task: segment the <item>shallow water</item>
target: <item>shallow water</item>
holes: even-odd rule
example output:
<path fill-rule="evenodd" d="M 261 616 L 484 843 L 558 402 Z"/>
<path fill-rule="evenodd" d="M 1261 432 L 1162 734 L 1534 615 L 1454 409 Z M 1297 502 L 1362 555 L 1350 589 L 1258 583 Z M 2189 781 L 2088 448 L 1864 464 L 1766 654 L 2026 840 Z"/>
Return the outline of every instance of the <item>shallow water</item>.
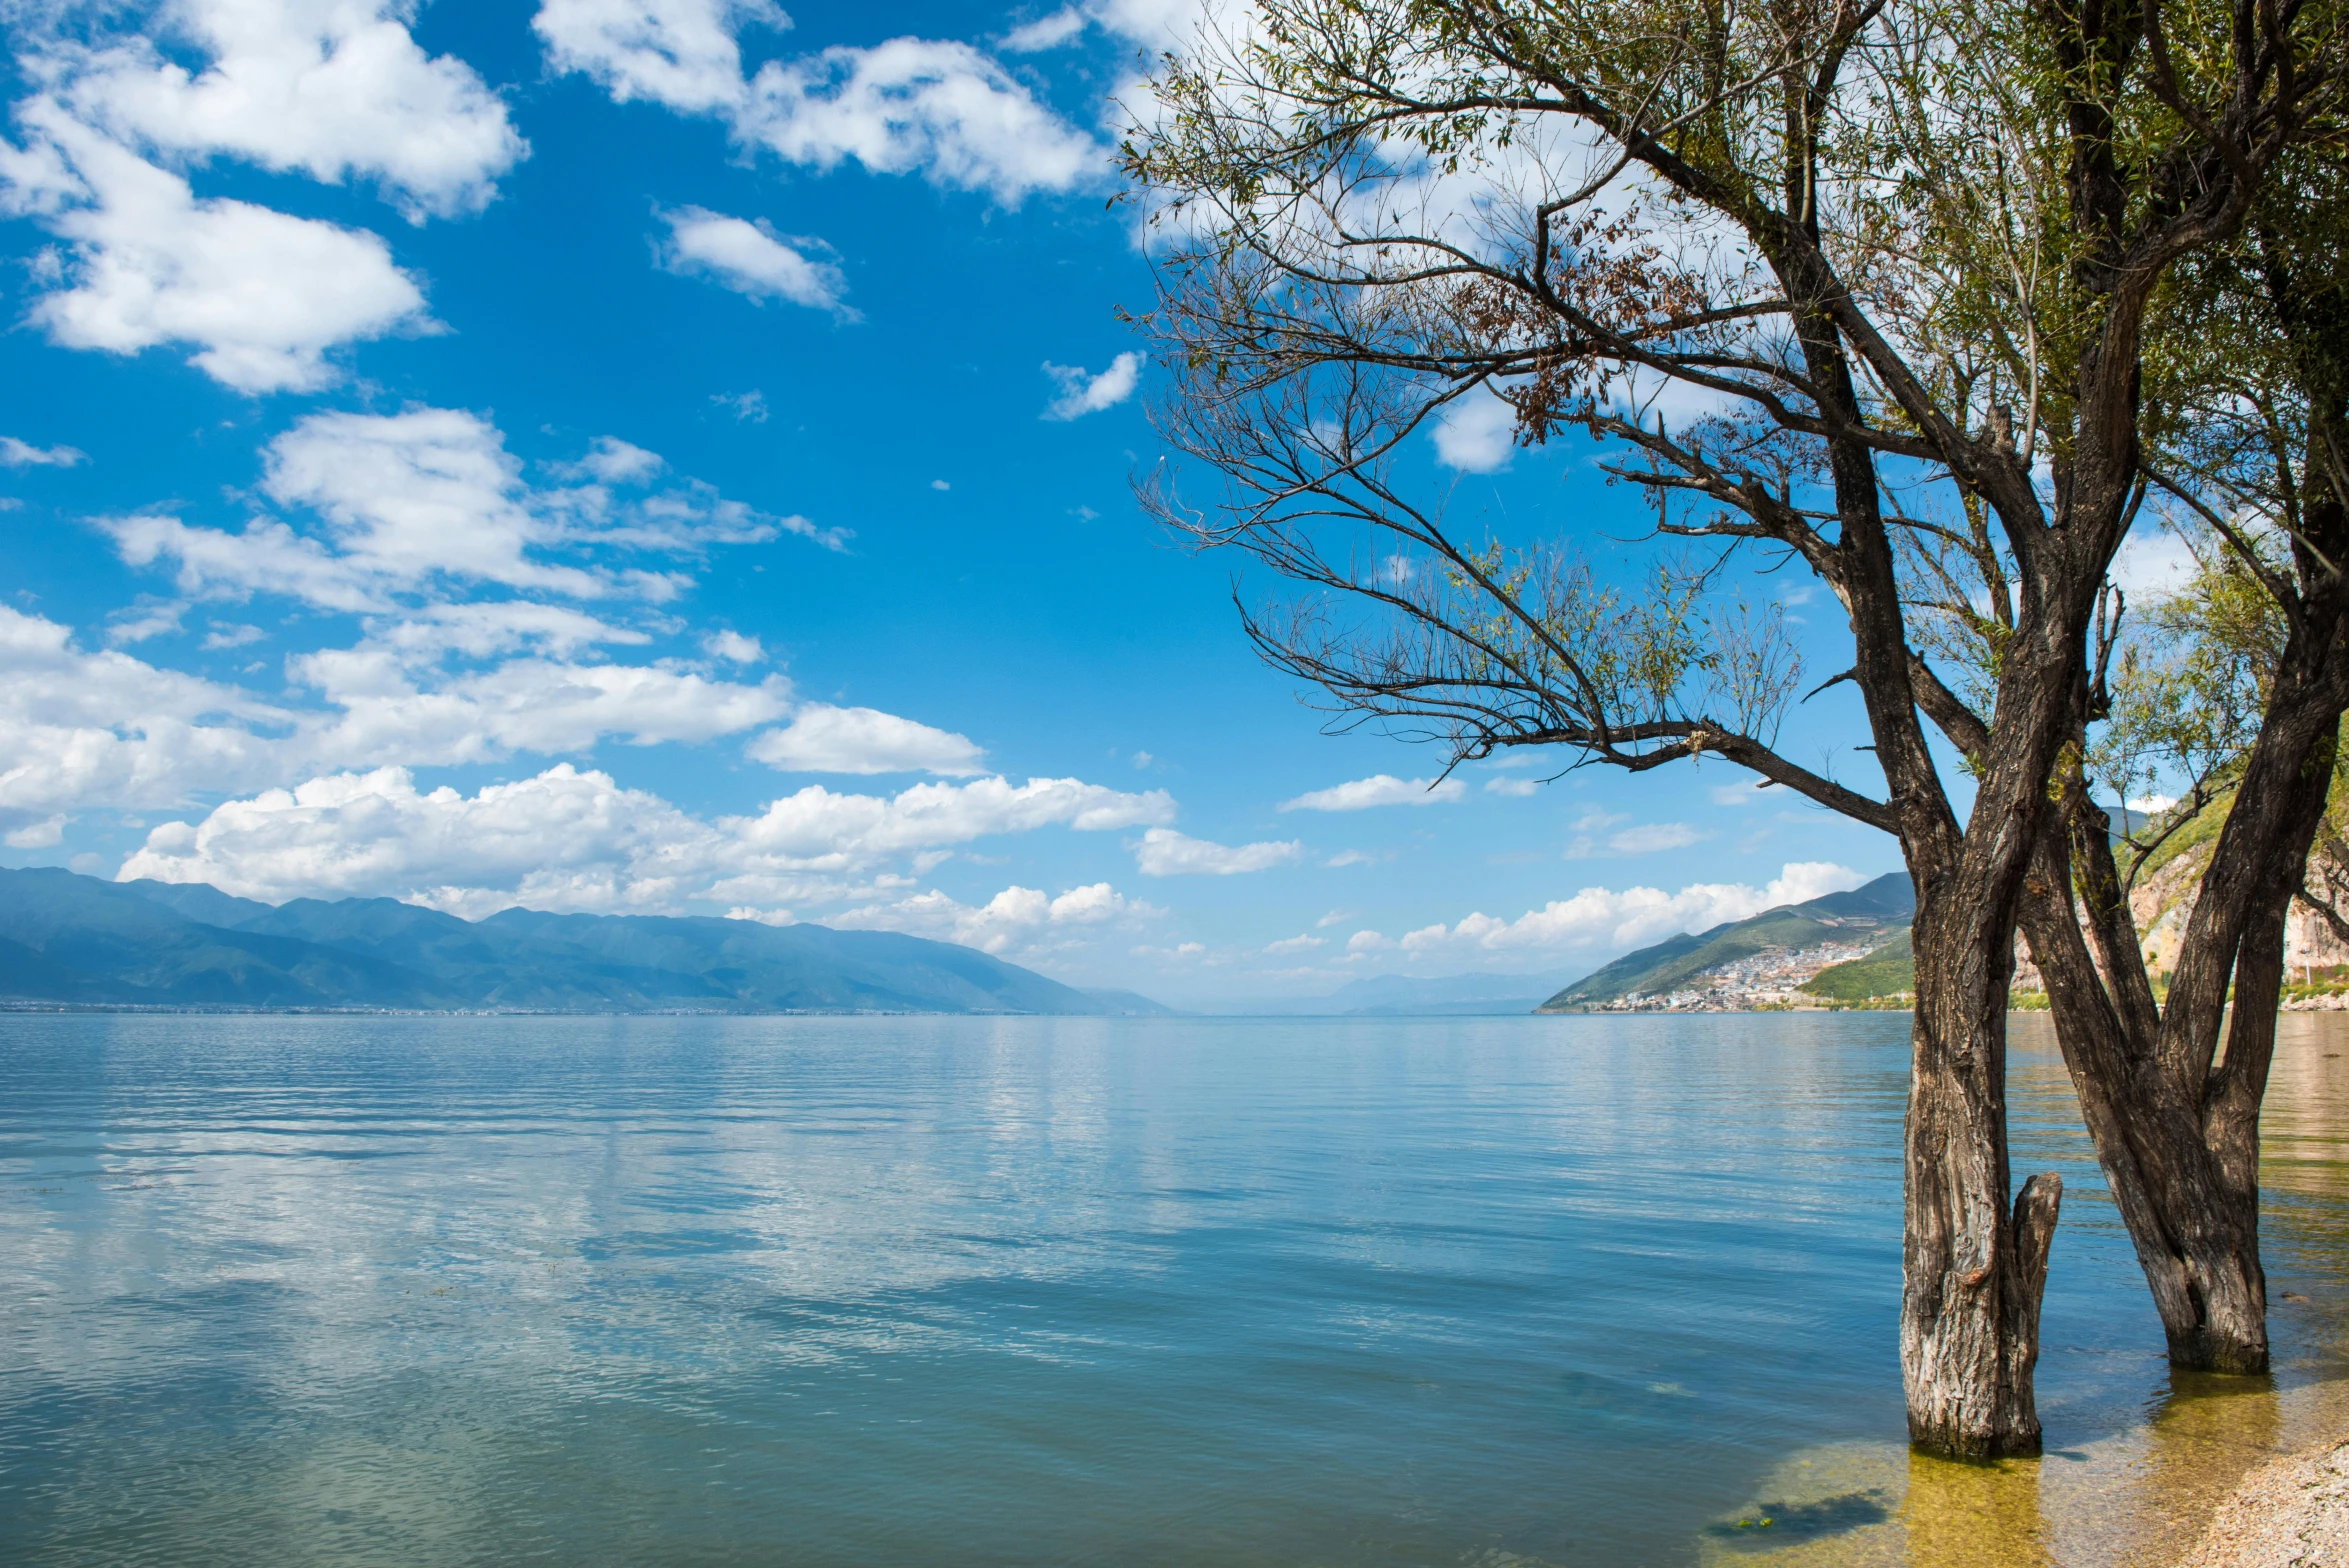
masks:
<path fill-rule="evenodd" d="M 2043 1032 L 2026 1020 L 2013 1060 L 2018 1169 L 2065 1173 L 2039 1384 L 2050 1457 L 1989 1470 L 1913 1462 L 1903 1448 L 1895 1331 L 1904 1014 L 1456 1020 L 400 1019 L 0 1015 L 0 1561 L 28 1564 L 360 1563 L 1287 1564 L 2089 1564 L 2161 1561 L 2248 1463 L 2349 1421 L 2349 1032 L 2337 1017 L 2289 1016 L 2269 1103 L 2266 1239 L 2280 1371 L 2259 1387 L 2178 1385 Z"/>

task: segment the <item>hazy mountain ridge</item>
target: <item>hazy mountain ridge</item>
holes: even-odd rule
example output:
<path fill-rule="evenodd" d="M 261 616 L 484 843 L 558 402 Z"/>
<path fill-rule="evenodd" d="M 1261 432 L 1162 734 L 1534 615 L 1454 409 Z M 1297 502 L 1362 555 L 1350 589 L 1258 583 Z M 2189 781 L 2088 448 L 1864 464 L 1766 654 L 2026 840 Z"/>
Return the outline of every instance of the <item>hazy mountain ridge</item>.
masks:
<path fill-rule="evenodd" d="M 117 883 L 46 868 L 0 871 L 0 998 L 87 1006 L 567 1011 L 863 1012 L 1131 1014 L 1156 1008 L 1145 997 L 1091 995 L 970 948 L 894 933 L 689 917 L 561 915 L 514 909 L 474 922 L 390 899 L 298 900 L 274 907 L 201 885 Z"/>
<path fill-rule="evenodd" d="M 1631 996 L 1663 995 L 1714 969 L 1776 949 L 1799 950 L 1838 940 L 1877 949 L 1906 929 L 1914 914 L 1913 888 L 1906 873 L 1894 871 L 1852 890 L 1767 910 L 1741 921 L 1723 923 L 1696 935 L 1682 933 L 1619 958 L 1540 1003 L 1539 1012 L 1581 1012 Z"/>

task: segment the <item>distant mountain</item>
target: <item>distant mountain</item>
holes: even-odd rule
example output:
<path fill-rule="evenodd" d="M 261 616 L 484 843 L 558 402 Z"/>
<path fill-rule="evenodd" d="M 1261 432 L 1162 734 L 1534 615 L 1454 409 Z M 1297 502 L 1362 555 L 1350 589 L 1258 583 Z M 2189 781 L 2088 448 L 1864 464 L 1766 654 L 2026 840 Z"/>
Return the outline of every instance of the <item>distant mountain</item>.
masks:
<path fill-rule="evenodd" d="M 386 1008 L 436 1010 L 1013 1013 L 1079 1015 L 1131 1014 L 1158 1008 L 1132 993 L 1088 994 L 966 947 L 898 934 L 705 918 L 561 915 L 511 909 L 476 923 L 390 899 L 297 900 L 279 907 L 233 897 L 207 886 L 103 881 L 56 869 L 0 870 L 0 1000 L 88 1005 L 257 1008 Z"/>
<path fill-rule="evenodd" d="M 1683 933 L 1627 955 L 1549 997 L 1537 1010 L 1547 1013 L 1582 1011 L 1627 996 L 1666 993 L 1699 973 L 1772 948 L 1801 949 L 1839 940 L 1877 947 L 1909 924 L 1914 914 L 1913 888 L 1905 871 L 1881 876 L 1860 888 L 1770 910 L 1693 935 Z"/>
<path fill-rule="evenodd" d="M 1181 1010 L 1167 1006 L 1136 992 L 1112 989 L 1084 988 L 1081 994 L 1097 1004 L 1096 1011 L 1104 1015 L 1136 1017 L 1182 1016 Z"/>

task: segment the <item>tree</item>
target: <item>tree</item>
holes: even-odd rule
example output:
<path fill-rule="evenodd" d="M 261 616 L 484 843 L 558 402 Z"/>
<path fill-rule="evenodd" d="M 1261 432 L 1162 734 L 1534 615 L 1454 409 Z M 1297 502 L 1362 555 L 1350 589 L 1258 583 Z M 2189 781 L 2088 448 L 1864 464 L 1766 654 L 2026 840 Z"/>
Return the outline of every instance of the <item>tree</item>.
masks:
<path fill-rule="evenodd" d="M 1264 656 L 1320 689 L 1343 723 L 1375 722 L 1446 747 L 1453 762 L 1539 745 L 1636 772 L 1712 753 L 1898 840 L 1918 893 L 1900 1341 L 1912 1440 L 1961 1458 L 2037 1451 L 2031 1382 L 2041 1293 L 2060 1189 L 2052 1175 L 2011 1187 L 2004 1112 L 2005 1018 L 2018 909 L 2043 841 L 2049 780 L 2078 732 L 2080 677 L 2107 569 L 2143 498 L 2139 394 L 2147 321 L 2176 265 L 2237 235 L 2263 185 L 2337 85 L 2307 7 L 1922 0 L 1271 0 L 1159 67 L 1124 161 L 1169 242 L 1159 303 L 1144 323 L 1173 379 L 1159 414 L 1169 445 L 1222 479 L 1215 510 L 1195 510 L 1169 474 L 1144 486 L 1145 503 L 1200 543 L 1241 549 L 1302 588 L 1290 602 L 1243 613 Z M 1658 531 L 1715 551 L 1663 569 L 1650 593 L 1618 593 L 1557 546 L 1467 538 L 1413 492 L 1401 454 L 1414 431 L 1479 396 L 1501 396 L 1522 442 L 1582 430 L 1655 508 Z M 1792 761 L 1774 742 L 1796 679 L 1793 652 L 1770 615 L 1729 601 L 1721 573 L 1741 546 L 1802 565 L 1837 595 L 1852 633 L 1851 668 L 1884 789 L 1874 794 Z M 1902 542 L 1979 540 L 2012 579 L 1985 694 L 1970 705 L 1910 638 Z M 1958 751 L 1975 795 L 1961 823 L 1927 725 Z M 1954 496 L 1957 521 L 1909 503 Z M 1704 403 L 1674 429 L 1666 407 Z"/>
<path fill-rule="evenodd" d="M 2295 899 L 2338 917 L 2327 888 L 2309 888 L 2306 868 L 2334 786 L 2342 715 L 2349 702 L 2349 282 L 2339 144 L 2317 143 L 2287 160 L 2240 241 L 2207 254 L 2183 278 L 2179 342 L 2191 351 L 2171 379 L 2183 400 L 2147 474 L 2205 543 L 2196 580 L 2155 617 L 2150 654 L 2107 679 L 2116 625 L 2077 690 L 2075 732 L 2054 780 L 2063 808 L 2045 821 L 2022 917 L 2099 1159 L 2152 1291 L 2174 1363 L 2213 1371 L 2264 1372 L 2269 1364 L 2264 1274 L 2258 1257 L 2258 1130 L 2283 982 L 2286 923 Z M 2223 782 L 2226 808 L 2161 998 L 2145 964 L 2128 898 L 2146 854 L 2212 806 Z M 2108 814 L 2091 798 L 2091 768 L 2126 787 L 2148 758 L 2144 775 L 2185 773 L 2188 794 L 2153 833 L 2115 850 Z M 2101 746 L 2088 746 L 2088 727 L 2108 723 Z"/>

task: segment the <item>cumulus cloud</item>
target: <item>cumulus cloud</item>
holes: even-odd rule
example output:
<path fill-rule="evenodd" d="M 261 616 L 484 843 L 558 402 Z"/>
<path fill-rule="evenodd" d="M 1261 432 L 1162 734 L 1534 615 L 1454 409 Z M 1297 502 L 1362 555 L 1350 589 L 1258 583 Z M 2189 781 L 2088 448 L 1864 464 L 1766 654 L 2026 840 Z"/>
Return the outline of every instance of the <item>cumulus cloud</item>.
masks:
<path fill-rule="evenodd" d="M 223 803 L 199 821 L 163 823 L 123 865 L 121 877 L 206 883 L 249 897 L 391 895 L 474 917 L 516 904 L 545 909 L 673 912 L 703 903 L 749 911 L 793 899 L 837 900 L 904 881 L 871 874 L 889 862 L 926 849 L 1051 826 L 1098 832 L 1163 818 L 1172 808 L 1163 796 L 1123 795 L 1071 779 L 916 786 L 893 797 L 838 795 L 814 786 L 773 802 L 760 814 L 700 819 L 647 792 L 621 788 L 605 773 L 565 765 L 468 795 L 451 788 L 421 791 L 404 768 L 341 773 Z M 1124 908 L 1108 890 L 1079 889 L 1055 901 L 1065 922 L 1108 917 Z"/>
<path fill-rule="evenodd" d="M 875 173 L 919 173 L 942 187 L 988 191 L 1004 205 L 1016 205 L 1029 191 L 1069 189 L 1100 177 L 1106 160 L 1101 145 L 1064 122 L 998 64 L 965 43 L 903 37 L 869 48 L 835 47 L 811 56 L 765 64 L 754 79 L 736 122 L 738 133 L 795 163 L 827 170 L 851 159 Z"/>
<path fill-rule="evenodd" d="M 694 206 L 661 215 L 671 231 L 662 253 L 662 266 L 681 275 L 700 276 L 756 301 L 777 300 L 839 312 L 846 283 L 837 264 L 807 254 L 818 242 L 781 237 L 762 221 L 755 223 Z"/>
<path fill-rule="evenodd" d="M 67 818 L 59 813 L 0 835 L 0 841 L 12 848 L 30 850 L 51 848 L 61 842 Z"/>
<path fill-rule="evenodd" d="M 86 807 L 141 807 L 177 804 L 193 790 L 250 787 L 278 775 L 283 742 L 270 737 L 295 721 L 293 712 L 234 688 L 158 668 L 119 651 L 77 649 L 66 626 L 0 605 L 0 826 L 44 819 L 57 812 Z"/>
<path fill-rule="evenodd" d="M 1464 797 L 1465 785 L 1457 779 L 1434 781 L 1423 779 L 1404 780 L 1381 774 L 1296 796 L 1277 807 L 1280 811 L 1306 810 L 1326 812 L 1345 812 L 1388 806 L 1419 806 L 1455 802 Z"/>
<path fill-rule="evenodd" d="M 981 772 L 984 752 L 965 737 L 870 708 L 810 704 L 797 711 L 789 725 L 757 737 L 746 749 L 746 755 L 781 771 L 867 774 L 921 770 L 942 775 L 967 775 Z"/>
<path fill-rule="evenodd" d="M 78 123 L 45 99 L 19 111 L 34 141 L 30 155 L 18 158 L 4 197 L 17 212 L 36 212 L 71 252 L 58 269 L 63 286 L 36 298 L 28 316 L 61 345 L 127 355 L 164 344 L 193 345 L 190 363 L 226 386 L 247 393 L 316 389 L 336 378 L 326 354 L 340 344 L 432 328 L 419 286 L 395 264 L 380 236 L 239 201 L 194 196 L 186 180 Z"/>
<path fill-rule="evenodd" d="M 545 0 L 532 23 L 555 70 L 589 75 L 620 102 L 650 101 L 688 114 L 738 110 L 746 93 L 736 30 L 752 24 L 780 31 L 792 25 L 782 9 L 768 0 Z"/>
<path fill-rule="evenodd" d="M 2146 603 L 2180 590 L 2198 569 L 2197 561 L 2180 533 L 2150 520 L 2132 529 L 2116 555 L 2110 575 L 2112 581 L 2124 590 L 2132 602 Z"/>
<path fill-rule="evenodd" d="M 72 467 L 86 461 L 86 454 L 70 446 L 60 445 L 45 449 L 27 443 L 14 437 L 0 436 L 0 467 L 21 468 L 32 466 Z"/>
<path fill-rule="evenodd" d="M 238 532 L 186 524 L 174 517 L 144 513 L 103 522 L 126 563 L 140 567 L 175 560 L 177 585 L 186 595 L 276 593 L 331 610 L 384 613 L 402 596 L 452 586 L 496 586 L 581 599 L 624 597 L 660 601 L 674 596 L 683 581 L 671 573 L 549 558 L 592 551 L 694 555 L 713 545 L 755 543 L 789 532 L 840 549 L 846 536 L 799 518 L 763 514 L 694 481 L 643 491 L 662 466 L 656 455 L 606 436 L 564 473 L 583 482 L 547 487 L 529 485 L 498 429 L 468 411 L 424 408 L 393 415 L 331 413 L 308 416 L 270 443 L 262 489 L 272 500 L 323 519 L 324 535 L 298 532 L 280 518 L 256 517 Z"/>
<path fill-rule="evenodd" d="M 1508 797 L 1529 797 L 1537 793 L 1540 787 L 1538 781 L 1503 776 L 1488 778 L 1483 787 L 1485 792 Z"/>
<path fill-rule="evenodd" d="M 763 648 L 758 638 L 726 629 L 719 629 L 706 634 L 702 640 L 703 649 L 712 657 L 731 663 L 746 665 L 762 662 L 765 656 Z"/>
<path fill-rule="evenodd" d="M 1201 874 L 1226 875 L 1252 872 L 1295 861 L 1304 853 L 1302 844 L 1295 841 L 1261 842 L 1232 847 L 1188 836 L 1169 828 L 1155 827 L 1146 832 L 1135 848 L 1138 868 L 1144 875 L 1157 876 Z"/>
<path fill-rule="evenodd" d="M 1440 922 L 1409 933 L 1396 945 L 1413 956 L 1519 952 L 1568 952 L 1597 948 L 1628 948 L 1680 932 L 1700 932 L 1724 922 L 1743 919 L 1767 909 L 1858 886 L 1866 878 L 1849 868 L 1826 862 L 1785 863 L 1779 876 L 1760 889 L 1746 884 L 1691 884 L 1674 893 L 1646 886 L 1617 890 L 1592 887 L 1507 921 L 1476 912 L 1448 927 Z"/>
<path fill-rule="evenodd" d="M 46 64 L 59 79 L 55 89 L 77 118 L 130 146 L 196 159 L 226 154 L 275 171 L 301 170 L 321 183 L 373 178 L 413 218 L 477 210 L 493 196 L 495 179 L 528 152 L 499 99 L 469 66 L 449 56 L 428 57 L 406 29 L 411 6 L 388 0 L 177 0 L 156 19 L 210 61 L 192 73 L 141 36 L 90 50 L 53 49 Z"/>
<path fill-rule="evenodd" d="M 715 680 L 691 671 L 529 658 L 426 681 L 390 646 L 316 652 L 288 662 L 296 686 L 317 692 L 324 706 L 296 707 L 261 699 L 237 688 L 157 668 L 117 650 L 82 651 L 62 624 L 0 607 L 0 823 L 86 807 L 141 809 L 176 806 L 199 794 L 250 790 L 324 768 L 386 764 L 433 765 L 494 761 L 518 752 L 578 753 L 610 737 L 638 744 L 705 741 L 773 722 L 790 709 L 789 686 L 778 677 L 753 685 Z"/>
<path fill-rule="evenodd" d="M 1507 467 L 1515 450 L 1516 413 L 1513 407 L 1488 390 L 1481 388 L 1452 401 L 1438 415 L 1430 431 L 1441 465 L 1468 473 L 1491 473 Z"/>
<path fill-rule="evenodd" d="M 789 706 L 787 683 L 775 677 L 754 687 L 660 667 L 518 659 L 421 687 L 394 653 L 366 646 L 308 654 L 288 662 L 288 673 L 342 711 L 334 720 L 313 723 L 308 753 L 322 761 L 357 763 L 395 760 L 417 765 L 491 761 L 520 752 L 558 755 L 586 751 L 608 736 L 636 745 L 703 742 L 749 729 L 779 717 Z"/>
<path fill-rule="evenodd" d="M 1058 396 L 1048 405 L 1041 418 L 1054 421 L 1068 421 L 1112 407 L 1129 399 L 1135 391 L 1144 355 L 1135 350 L 1119 354 L 1103 372 L 1090 376 L 1082 367 L 1057 365 L 1047 361 L 1042 367 L 1060 389 Z"/>
<path fill-rule="evenodd" d="M 740 29 L 753 24 L 780 30 L 788 21 L 773 4 L 723 0 L 545 0 L 533 23 L 556 69 L 590 75 L 619 101 L 648 100 L 684 113 L 721 117 L 741 142 L 764 147 L 786 161 L 825 170 L 853 161 L 872 172 L 918 174 L 943 187 L 987 191 L 1008 206 L 1037 190 L 1064 190 L 1099 179 L 1107 163 L 1104 146 L 1055 115 L 998 63 L 965 43 L 902 37 L 869 48 L 837 47 L 790 59 L 770 61 L 746 77 L 739 45 Z"/>
<path fill-rule="evenodd" d="M 1031 948 L 1058 932 L 1162 914 L 1146 902 L 1129 900 L 1106 882 L 1098 882 L 1050 897 L 1040 890 L 1013 885 L 980 906 L 964 905 L 942 892 L 929 890 L 904 899 L 854 908 L 824 921 L 835 927 L 889 930 L 955 942 L 995 954 Z"/>

